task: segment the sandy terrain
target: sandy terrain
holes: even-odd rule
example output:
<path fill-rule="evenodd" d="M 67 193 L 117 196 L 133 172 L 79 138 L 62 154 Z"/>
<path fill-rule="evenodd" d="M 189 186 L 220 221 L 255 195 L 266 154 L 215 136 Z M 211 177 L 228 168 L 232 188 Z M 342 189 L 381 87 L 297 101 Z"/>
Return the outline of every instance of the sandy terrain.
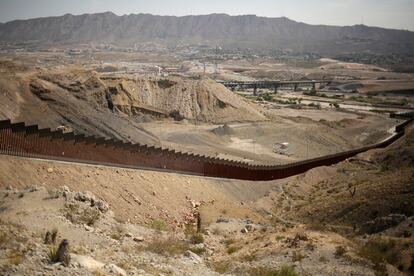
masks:
<path fill-rule="evenodd" d="M 411 271 L 413 260 L 412 197 L 413 164 L 412 155 L 413 127 L 408 135 L 385 150 L 373 150 L 334 166 L 316 168 L 304 174 L 276 181 L 262 183 L 216 179 L 136 170 L 130 170 L 0 156 L 0 195 L 0 233 L 3 238 L 0 250 L 6 257 L 0 260 L 1 272 L 21 274 L 46 271 L 56 275 L 71 273 L 87 275 L 112 274 L 150 275 L 160 273 L 176 275 L 216 275 L 220 273 L 260 275 L 284 269 L 301 274 L 322 275 L 376 275 L 381 272 L 390 275 L 403 275 Z M 64 238 L 69 239 L 72 261 L 68 267 L 50 263 L 47 251 L 56 246 L 42 243 L 45 232 L 54 228 L 58 230 L 58 241 Z M 101 201 L 109 203 L 109 208 L 87 224 L 83 220 L 90 217 L 77 216 L 86 210 L 97 210 L 91 202 L 93 196 L 94 202 Z M 194 212 L 200 212 L 203 232 L 201 236 L 194 233 Z M 96 194 L 83 193 L 88 190 Z M 78 206 L 79 210 L 67 206 Z M 188 222 L 190 226 L 182 228 Z"/>
<path fill-rule="evenodd" d="M 410 275 L 414 270 L 413 209 L 413 130 L 411 126 L 409 134 L 386 149 L 370 151 L 330 167 L 319 167 L 297 176 L 270 182 L 258 182 L 208 178 L 177 174 L 0 156 L 0 275 L 219 275 L 353 275 Z M 370 112 L 350 103 L 338 109 L 329 106 L 329 99 L 320 109 L 308 107 L 299 108 L 285 104 L 260 102 L 236 94 L 213 82 L 213 78 L 231 80 L 325 78 L 354 83 L 365 83 L 369 89 L 401 88 L 410 89 L 413 75 L 391 72 L 377 66 L 346 63 L 325 59 L 304 64 L 264 58 L 224 61 L 217 76 L 214 65 L 208 64 L 205 76 L 200 77 L 204 68 L 199 63 L 168 54 L 139 54 L 110 52 L 86 53 L 74 57 L 58 50 L 54 53 L 6 53 L 0 63 L 0 117 L 37 123 L 44 127 L 68 126 L 79 132 L 118 138 L 126 141 L 156 144 L 181 150 L 240 160 L 262 163 L 284 163 L 338 152 L 377 142 L 387 137 L 397 121 L 389 118 L 388 114 Z M 62 239 L 68 239 L 72 262 L 68 267 L 54 261 L 51 255 Z M 180 75 L 157 76 L 156 66 L 182 68 Z M 57 243 L 44 244 L 45 233 L 54 229 L 58 231 Z M 275 145 L 288 145 L 283 151 L 273 152 Z M 197 214 L 200 214 L 200 233 L 196 233 Z M 117 70 L 107 72 L 96 72 L 111 66 Z"/>

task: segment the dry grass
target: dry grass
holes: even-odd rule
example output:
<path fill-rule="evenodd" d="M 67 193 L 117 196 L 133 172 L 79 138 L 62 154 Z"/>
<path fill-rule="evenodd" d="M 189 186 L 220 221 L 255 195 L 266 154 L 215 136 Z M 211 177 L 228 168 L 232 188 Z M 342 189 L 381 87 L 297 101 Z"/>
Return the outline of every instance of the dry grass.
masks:
<path fill-rule="evenodd" d="M 385 264 L 388 263 L 397 267 L 401 266 L 401 261 L 402 257 L 401 254 L 401 250 L 396 246 L 396 242 L 394 240 L 385 238 L 371 238 L 366 244 L 362 246 L 357 250 L 357 254 L 361 257 L 370 261 L 373 265 L 374 269 L 380 272 L 385 272 Z"/>
<path fill-rule="evenodd" d="M 230 245 L 235 243 L 237 241 L 235 239 L 229 238 L 224 240 L 223 239 L 223 243 L 227 246 L 231 246 Z"/>
<path fill-rule="evenodd" d="M 231 263 L 228 261 L 219 261 L 221 262 L 216 262 L 212 263 L 212 269 L 217 272 L 221 274 L 227 273 L 230 269 L 231 267 Z"/>
<path fill-rule="evenodd" d="M 49 196 L 45 199 L 55 199 L 59 198 L 60 194 L 60 191 L 57 189 L 48 189 L 47 191 Z"/>
<path fill-rule="evenodd" d="M 169 231 L 170 229 L 169 225 L 163 220 L 159 219 L 155 219 L 151 221 L 148 226 L 153 229 L 159 231 Z"/>
<path fill-rule="evenodd" d="M 0 251 L 3 251 L 4 255 L 1 259 L 3 259 L 5 265 L 7 266 L 20 265 L 24 260 L 26 255 L 30 252 L 33 245 L 31 244 L 26 236 L 22 236 L 17 233 L 22 230 L 18 225 L 13 223 L 0 220 L 0 225 L 2 225 L 0 232 Z M 22 249 L 18 244 L 19 244 L 24 245 Z"/>
<path fill-rule="evenodd" d="M 298 262 L 302 261 L 305 257 L 305 255 L 298 251 L 294 251 L 292 254 L 292 262 L 297 262 L 298 260 Z"/>
<path fill-rule="evenodd" d="M 122 260 L 122 261 L 117 263 L 116 265 L 121 268 L 125 270 L 126 271 L 132 270 L 134 268 L 134 264 L 130 261 L 126 260 Z"/>
<path fill-rule="evenodd" d="M 190 252 L 191 251 L 196 254 L 199 255 L 200 255 L 206 252 L 206 249 L 204 248 L 190 248 Z"/>
<path fill-rule="evenodd" d="M 244 262 L 252 262 L 257 260 L 258 259 L 257 255 L 256 255 L 253 253 L 249 254 L 247 254 L 240 257 L 239 259 Z"/>
<path fill-rule="evenodd" d="M 7 253 L 8 264 L 13 265 L 18 265 L 22 263 L 24 259 L 25 255 L 26 252 L 22 252 L 22 251 L 15 249 L 12 250 Z"/>
<path fill-rule="evenodd" d="M 298 276 L 293 267 L 284 265 L 281 269 L 276 269 L 264 267 L 258 267 L 252 268 L 248 270 L 248 275 L 255 276 Z"/>
<path fill-rule="evenodd" d="M 154 239 L 147 245 L 146 250 L 147 250 L 160 255 L 171 256 L 182 254 L 186 251 L 189 250 L 189 244 L 184 241 L 180 240 L 173 236 L 171 236 L 167 238 L 156 238 Z"/>
<path fill-rule="evenodd" d="M 193 233 L 189 238 L 190 242 L 193 244 L 199 244 L 204 242 L 204 238 L 203 234 L 199 233 Z"/>
<path fill-rule="evenodd" d="M 121 240 L 122 238 L 125 234 L 125 228 L 121 225 L 117 225 L 113 227 L 111 232 L 110 237 L 115 240 Z"/>
<path fill-rule="evenodd" d="M 58 247 L 54 246 L 50 246 L 49 248 L 48 255 L 47 254 L 48 258 L 48 259 L 50 263 L 54 263 L 58 262 L 58 257 L 57 255 Z"/>
<path fill-rule="evenodd" d="M 101 269 L 94 269 L 96 270 L 92 271 L 92 275 L 95 276 L 104 276 L 107 274 Z"/>
<path fill-rule="evenodd" d="M 212 234 L 217 235 L 222 235 L 223 234 L 221 229 L 217 227 L 216 227 L 212 229 L 211 232 Z"/>
<path fill-rule="evenodd" d="M 229 246 L 226 250 L 226 251 L 228 254 L 232 254 L 236 252 L 242 248 L 239 246 Z"/>

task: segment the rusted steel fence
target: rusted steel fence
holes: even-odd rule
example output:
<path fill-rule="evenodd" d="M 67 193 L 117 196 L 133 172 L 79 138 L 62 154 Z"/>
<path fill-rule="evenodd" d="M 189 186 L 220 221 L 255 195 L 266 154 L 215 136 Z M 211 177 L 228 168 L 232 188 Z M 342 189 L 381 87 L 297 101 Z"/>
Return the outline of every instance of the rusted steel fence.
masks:
<path fill-rule="evenodd" d="M 75 162 L 106 165 L 131 168 L 169 171 L 203 176 L 235 179 L 264 181 L 278 179 L 302 173 L 314 167 L 332 165 L 369 149 L 386 147 L 404 135 L 405 128 L 413 119 L 397 126 L 394 135 L 379 143 L 344 152 L 288 164 L 268 166 L 262 165 L 254 165 L 247 163 L 188 153 L 176 152 L 175 150 L 159 148 L 147 145 L 126 143 L 122 141 L 91 136 L 77 135 L 73 133 L 64 133 L 47 129 L 39 129 L 37 125 L 27 126 L 23 123 L 12 123 L 8 120 L 0 121 L 0 154 Z"/>

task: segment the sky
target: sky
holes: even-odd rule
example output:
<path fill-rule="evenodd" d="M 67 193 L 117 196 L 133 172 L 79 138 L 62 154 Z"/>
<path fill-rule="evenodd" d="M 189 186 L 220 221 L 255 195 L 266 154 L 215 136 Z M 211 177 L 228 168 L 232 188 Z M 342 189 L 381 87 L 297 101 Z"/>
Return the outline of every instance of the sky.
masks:
<path fill-rule="evenodd" d="M 404 29 L 414 31 L 414 0 L 201 0 L 91 0 L 0 0 L 0 22 L 5 22 L 17 19 L 26 19 L 30 18 L 63 15 L 69 13 L 73 14 L 94 13 L 111 11 L 118 15 L 137 13 L 149 13 L 159 15 L 174 15 L 178 16 L 217 13 L 226 13 L 231 15 L 254 14 L 259 16 L 274 17 L 284 16 L 296 21 L 312 24 L 339 25 L 347 25 L 364 24 L 370 26 L 375 26 L 398 29 Z"/>

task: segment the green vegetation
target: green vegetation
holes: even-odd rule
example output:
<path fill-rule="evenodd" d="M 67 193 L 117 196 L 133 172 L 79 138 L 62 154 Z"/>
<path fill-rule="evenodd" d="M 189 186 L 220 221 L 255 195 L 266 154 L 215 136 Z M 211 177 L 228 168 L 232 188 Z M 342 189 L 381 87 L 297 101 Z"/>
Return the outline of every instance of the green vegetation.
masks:
<path fill-rule="evenodd" d="M 50 263 L 54 263 L 58 262 L 58 258 L 57 254 L 58 248 L 57 246 L 50 246 L 48 253 L 48 259 Z"/>
<path fill-rule="evenodd" d="M 372 97 L 372 95 L 367 97 L 361 96 L 351 96 L 349 99 L 354 101 L 372 104 L 384 105 L 399 106 L 403 106 L 407 105 L 411 102 L 405 98 L 400 99 L 396 98 L 390 98 L 376 97 Z"/>
<path fill-rule="evenodd" d="M 301 106 L 302 98 L 298 98 L 296 97 L 294 98 L 289 98 L 286 100 L 285 100 L 278 98 L 273 98 L 272 101 L 273 102 L 281 104 L 290 105 L 291 105 L 299 107 Z"/>
<path fill-rule="evenodd" d="M 318 93 L 314 90 L 309 90 L 311 91 L 307 91 L 303 92 L 303 95 L 310 96 L 318 96 Z"/>
<path fill-rule="evenodd" d="M 268 93 L 264 93 L 263 95 L 262 93 L 262 98 L 266 101 L 270 101 L 274 98 Z"/>

